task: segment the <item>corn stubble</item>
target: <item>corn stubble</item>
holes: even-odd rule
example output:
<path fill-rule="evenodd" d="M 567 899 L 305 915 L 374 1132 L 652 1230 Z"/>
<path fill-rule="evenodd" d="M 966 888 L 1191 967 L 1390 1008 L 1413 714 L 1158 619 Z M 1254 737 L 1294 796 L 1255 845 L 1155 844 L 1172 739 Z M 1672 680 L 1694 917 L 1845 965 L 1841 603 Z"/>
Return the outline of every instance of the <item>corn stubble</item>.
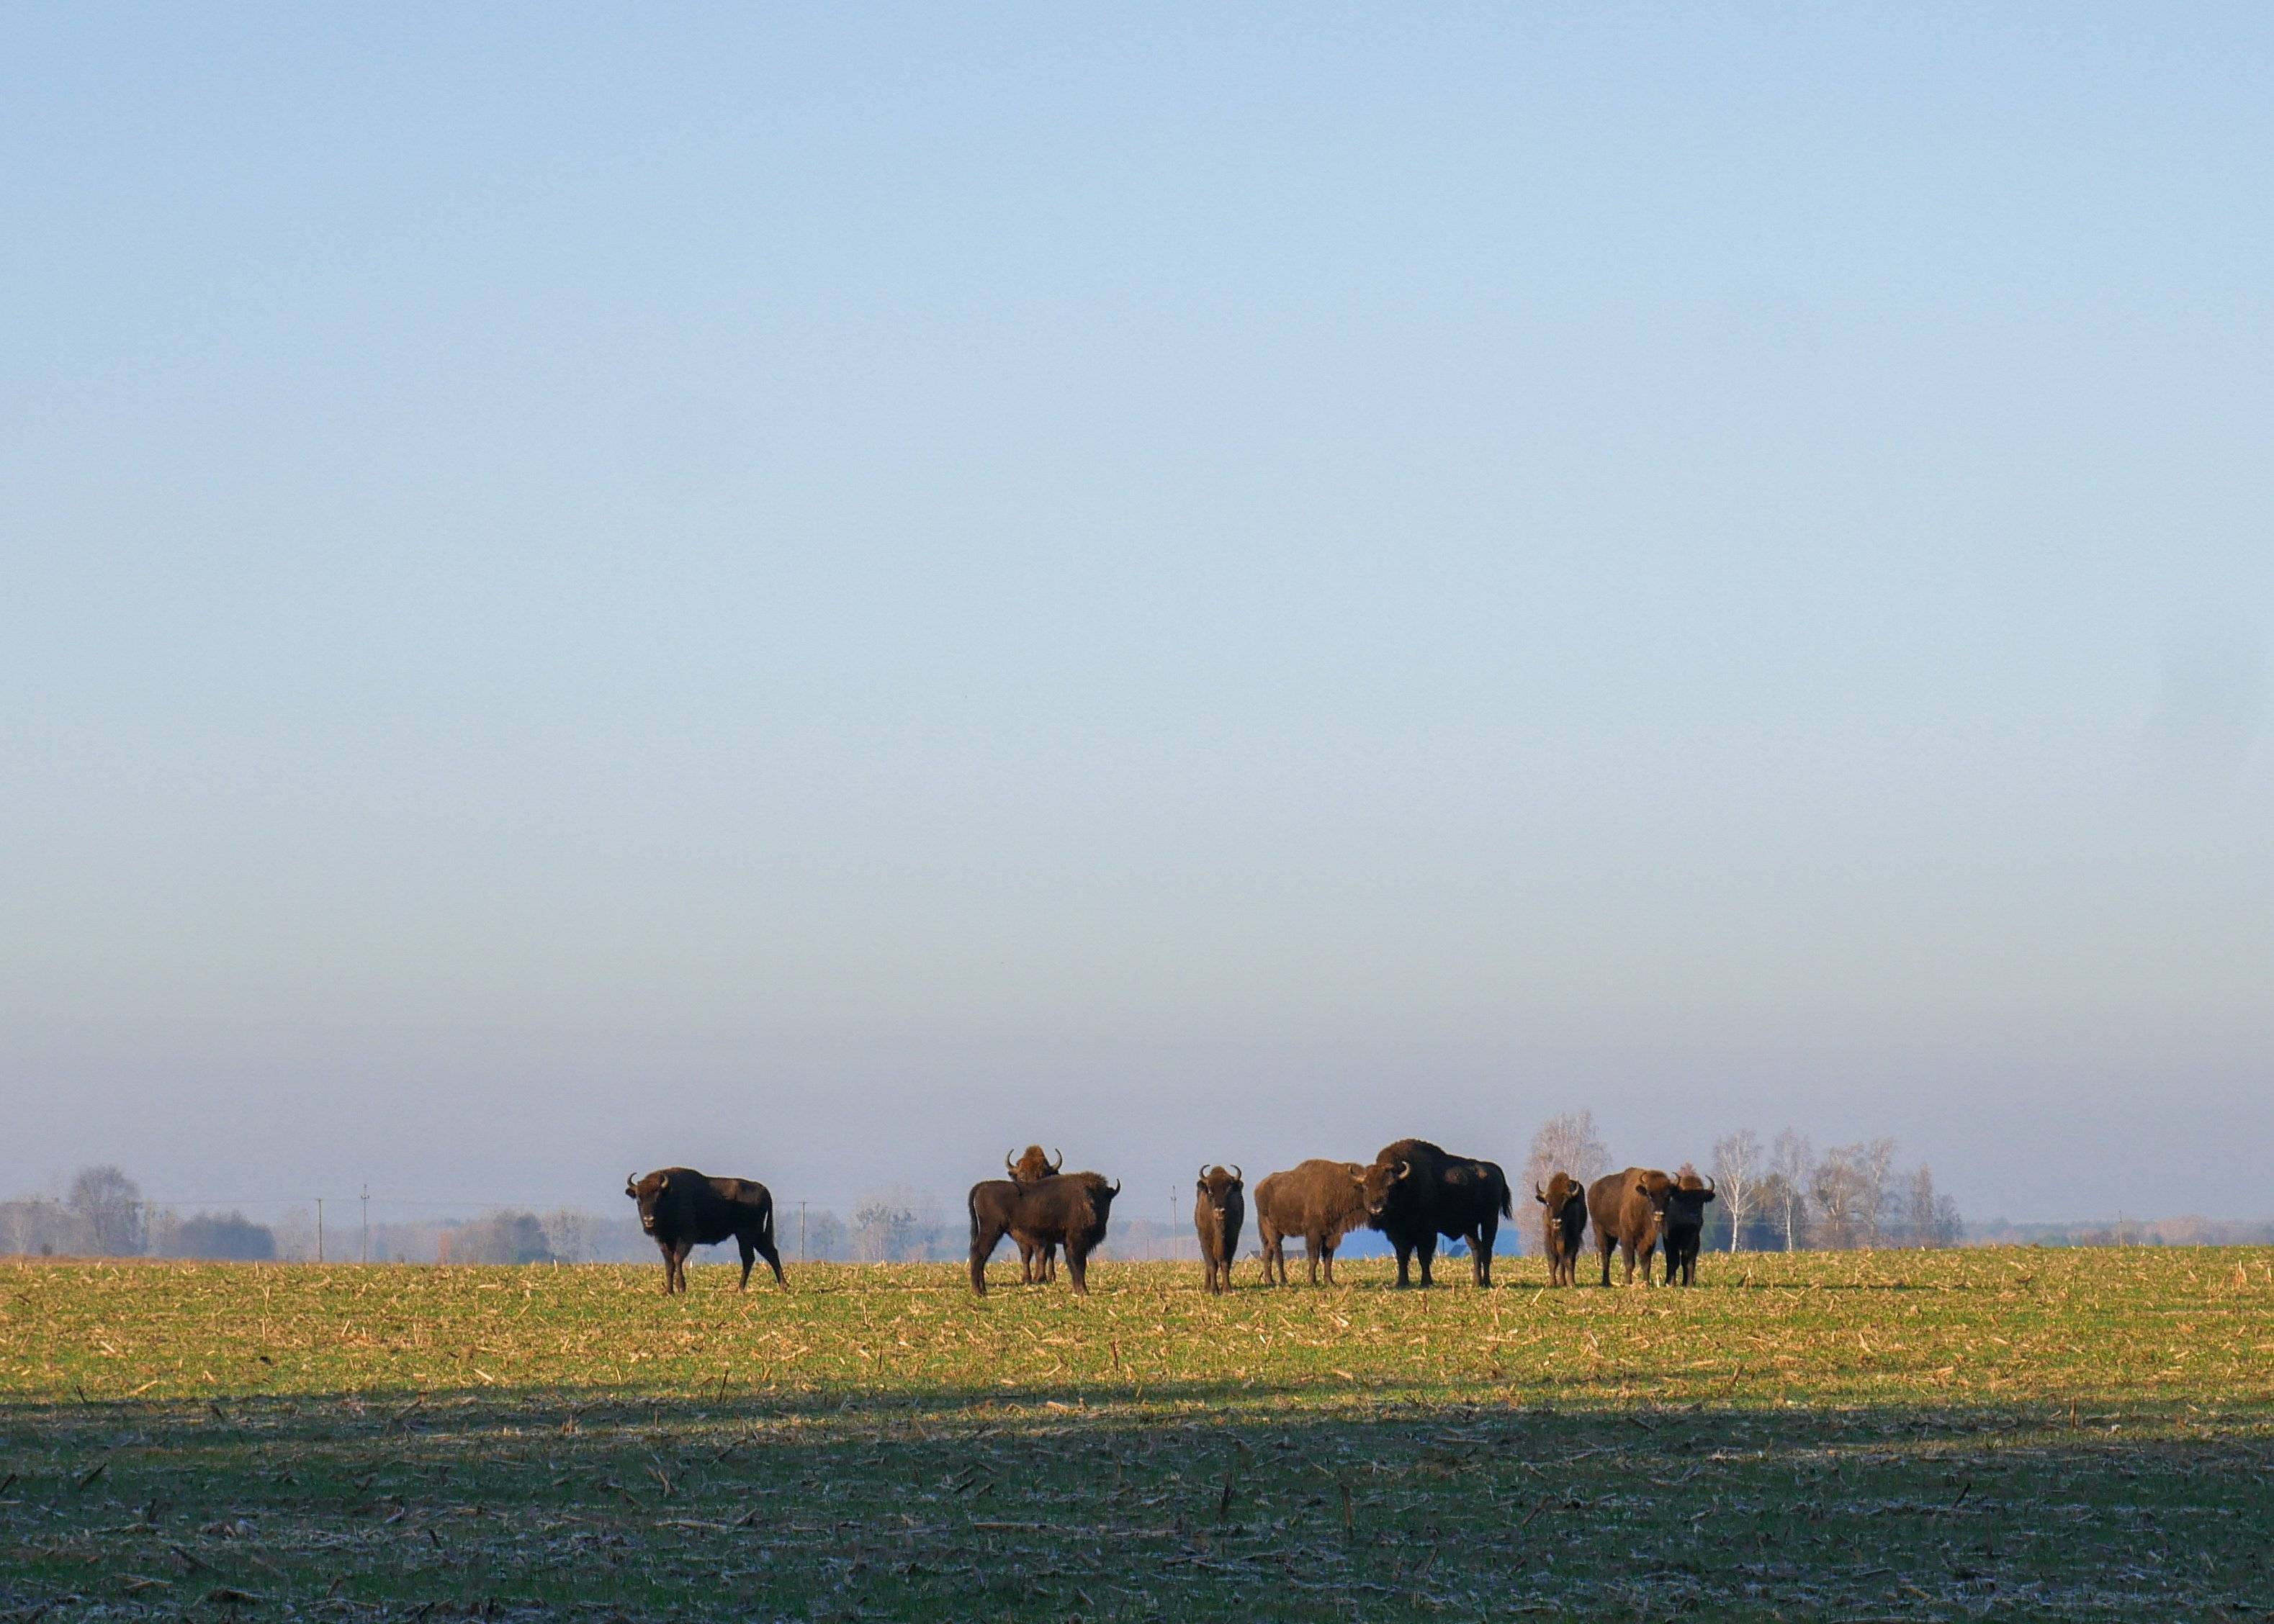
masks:
<path fill-rule="evenodd" d="M 790 1293 L 732 1291 L 733 1267 L 695 1267 L 691 1295 L 663 1298 L 654 1268 L 423 1268 L 22 1262 L 0 1268 L 0 1606 L 56 1617 L 992 1619 L 1651 1617 L 1961 1619 L 2245 1615 L 2274 1607 L 2274 1256 L 2261 1251 L 1989 1251 L 1706 1259 L 1698 1289 L 1540 1289 L 1537 1259 L 1506 1260 L 1503 1289 L 1389 1292 L 1387 1265 L 1345 1263 L 1338 1289 L 1264 1290 L 1246 1261 L 1231 1295 L 1205 1296 L 1197 1265 L 1098 1264 L 1091 1298 L 1011 1284 L 975 1303 L 956 1265 L 795 1267 Z"/>

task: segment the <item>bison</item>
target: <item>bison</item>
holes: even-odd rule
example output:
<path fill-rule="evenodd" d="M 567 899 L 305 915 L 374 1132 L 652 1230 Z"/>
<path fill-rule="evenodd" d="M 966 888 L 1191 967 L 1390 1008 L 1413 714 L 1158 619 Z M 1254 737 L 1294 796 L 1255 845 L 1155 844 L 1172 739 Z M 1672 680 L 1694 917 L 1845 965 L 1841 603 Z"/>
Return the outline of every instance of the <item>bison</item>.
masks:
<path fill-rule="evenodd" d="M 1625 1283 L 1633 1283 L 1638 1257 L 1645 1285 L 1652 1285 L 1652 1255 L 1662 1240 L 1667 1246 L 1668 1282 L 1672 1282 L 1677 1246 L 1687 1246 L 1690 1276 L 1694 1281 L 1694 1262 L 1705 1203 L 1714 1199 L 1713 1189 L 1689 1174 L 1679 1183 L 1661 1170 L 1630 1168 L 1599 1179 L 1588 1188 L 1588 1204 L 1601 1260 L 1601 1284 L 1610 1285 L 1610 1260 L 1615 1249 L 1623 1253 Z"/>
<path fill-rule="evenodd" d="M 773 1200 L 766 1186 L 755 1181 L 732 1177 L 710 1177 L 687 1167 L 655 1170 L 644 1177 L 628 1176 L 625 1193 L 636 1203 L 642 1229 L 658 1243 L 666 1266 L 666 1294 L 687 1290 L 684 1260 L 696 1244 L 715 1244 L 731 1237 L 738 1242 L 742 1268 L 739 1289 L 746 1289 L 757 1258 L 764 1257 L 779 1285 L 787 1286 L 775 1242 Z"/>
<path fill-rule="evenodd" d="M 1465 1240 L 1471 1248 L 1474 1284 L 1489 1288 L 1491 1256 L 1500 1217 L 1513 1217 L 1512 1198 L 1502 1169 L 1492 1162 L 1455 1157 L 1427 1140 L 1402 1139 L 1386 1147 L 1363 1174 L 1367 1222 L 1389 1237 L 1397 1256 L 1397 1287 L 1409 1287 L 1409 1260 L 1418 1252 L 1422 1286 L 1433 1285 L 1432 1269 L 1438 1236 Z"/>
<path fill-rule="evenodd" d="M 1005 1234 L 1020 1234 L 1039 1245 L 1064 1245 L 1073 1291 L 1087 1296 L 1086 1265 L 1089 1254 L 1104 1237 L 1111 1203 L 1122 1186 L 1093 1172 L 1053 1175 L 1028 1186 L 1013 1180 L 988 1180 L 973 1186 L 967 1202 L 971 1220 L 970 1279 L 975 1295 L 985 1295 L 984 1267 L 989 1256 Z"/>
<path fill-rule="evenodd" d="M 1336 1247 L 1344 1236 L 1365 1223 L 1367 1215 L 1364 1196 L 1365 1167 L 1356 1163 L 1313 1158 L 1291 1169 L 1271 1173 L 1256 1188 L 1255 1209 L 1267 1283 L 1287 1284 L 1284 1241 L 1299 1236 L 1305 1244 L 1311 1284 L 1318 1285 L 1322 1261 L 1327 1285 L 1334 1284 L 1332 1270 Z"/>
<path fill-rule="evenodd" d="M 1205 1268 L 1205 1289 L 1213 1294 L 1228 1289 L 1245 1214 L 1244 1177 L 1236 1163 L 1229 1173 L 1221 1164 L 1211 1169 L 1203 1165 L 1198 1176 L 1194 1220 Z"/>
<path fill-rule="evenodd" d="M 1568 1174 L 1555 1172 L 1544 1190 L 1535 1182 L 1536 1197 L 1543 1207 L 1543 1250 L 1548 1264 L 1551 1285 L 1576 1285 L 1577 1261 L 1587 1218 L 1585 1189 Z"/>
<path fill-rule="evenodd" d="M 1056 1280 L 1056 1243 L 1043 1243 L 1015 1229 L 1011 1235 L 1020 1253 L 1022 1283 L 1046 1283 Z M 1039 1145 L 1030 1145 L 1014 1163 L 1007 1152 L 1004 1162 L 1010 1181 L 1029 1188 L 1060 1172 L 1063 1162 L 1062 1151 L 1053 1157 L 1045 1154 Z"/>
<path fill-rule="evenodd" d="M 1704 1205 L 1717 1199 L 1711 1179 L 1701 1180 L 1694 1171 L 1685 1168 L 1677 1177 L 1668 1198 L 1663 1222 L 1666 1281 L 1668 1285 L 1676 1283 L 1677 1271 L 1683 1286 L 1694 1286 L 1704 1220 Z"/>

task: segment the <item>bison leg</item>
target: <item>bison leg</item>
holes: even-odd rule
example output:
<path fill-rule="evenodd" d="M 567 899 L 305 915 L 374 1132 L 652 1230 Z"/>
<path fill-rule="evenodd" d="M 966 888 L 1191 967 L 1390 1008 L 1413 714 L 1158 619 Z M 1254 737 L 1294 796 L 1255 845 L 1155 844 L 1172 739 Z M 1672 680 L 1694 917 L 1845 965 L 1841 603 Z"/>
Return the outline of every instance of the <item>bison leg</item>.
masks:
<path fill-rule="evenodd" d="M 1321 1251 L 1326 1284 L 1329 1287 L 1336 1285 L 1333 1272 L 1336 1247 L 1332 1241 L 1322 1243 Z"/>
<path fill-rule="evenodd" d="M 679 1292 L 685 1295 L 690 1289 L 687 1277 L 686 1264 L 695 1244 L 692 1240 L 682 1240 L 677 1245 L 674 1267 Z"/>
<path fill-rule="evenodd" d="M 1397 1268 L 1396 1289 L 1409 1289 L 1411 1284 L 1409 1270 L 1413 1249 L 1410 1244 L 1402 1240 L 1393 1242 L 1396 1251 Z"/>
<path fill-rule="evenodd" d="M 1434 1233 L 1421 1239 L 1417 1247 L 1419 1264 L 1420 1283 L 1426 1289 L 1434 1285 L 1433 1266 L 1436 1245 L 1436 1237 Z"/>
<path fill-rule="evenodd" d="M 755 1250 L 767 1263 L 779 1288 L 786 1289 L 787 1284 L 779 1253 L 772 1236 L 770 1225 L 768 1231 L 761 1233 L 754 1241 Z M 749 1267 L 746 1262 L 746 1280 Z"/>
<path fill-rule="evenodd" d="M 1077 1244 L 1070 1240 L 1066 1246 L 1066 1266 L 1073 1292 L 1076 1295 L 1088 1296 L 1088 1290 L 1086 1281 L 1086 1269 L 1088 1247 Z"/>
<path fill-rule="evenodd" d="M 736 1238 L 742 1266 L 742 1274 L 737 1291 L 747 1292 L 749 1280 L 755 1265 L 756 1254 L 755 1247 L 748 1237 L 738 1235 Z"/>
<path fill-rule="evenodd" d="M 975 1221 L 969 1256 L 970 1283 L 975 1295 L 983 1297 L 986 1292 L 984 1271 L 987 1259 L 1005 1233 L 1005 1227 L 992 1220 Z"/>
<path fill-rule="evenodd" d="M 1496 1224 L 1488 1222 L 1480 1225 L 1471 1240 L 1475 1284 L 1481 1288 L 1490 1288 L 1493 1250 L 1496 1238 Z"/>

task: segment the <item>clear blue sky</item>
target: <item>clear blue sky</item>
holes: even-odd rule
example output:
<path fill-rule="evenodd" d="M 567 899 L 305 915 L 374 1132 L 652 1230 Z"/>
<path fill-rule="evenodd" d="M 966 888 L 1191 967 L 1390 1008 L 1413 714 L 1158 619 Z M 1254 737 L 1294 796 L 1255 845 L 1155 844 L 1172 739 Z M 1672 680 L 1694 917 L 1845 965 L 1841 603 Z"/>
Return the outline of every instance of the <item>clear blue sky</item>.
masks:
<path fill-rule="evenodd" d="M 1674 1165 L 1734 1126 L 1899 1136 L 1978 1216 L 2274 1211 L 2274 17 L 2260 7 L 1329 8 L 16 8 L 0 38 L 0 1187 L 115 1159 L 161 1196 L 377 1190 L 613 1205 L 625 1169 L 682 1161 L 824 1198 L 893 1181 L 952 1193 L 1031 1137 L 1165 1194 L 1204 1156 L 1261 1169 L 1417 1133 L 1517 1164 L 1542 1116 L 1591 1106 L 1621 1161 Z"/>

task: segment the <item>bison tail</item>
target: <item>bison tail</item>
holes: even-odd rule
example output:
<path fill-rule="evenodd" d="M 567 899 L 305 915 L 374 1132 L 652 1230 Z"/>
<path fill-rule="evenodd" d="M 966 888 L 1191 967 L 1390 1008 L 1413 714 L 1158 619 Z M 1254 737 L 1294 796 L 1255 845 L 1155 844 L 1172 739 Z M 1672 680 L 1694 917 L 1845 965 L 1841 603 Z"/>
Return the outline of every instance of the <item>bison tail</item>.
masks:
<path fill-rule="evenodd" d="M 1502 1216 L 1512 1219 L 1514 1215 L 1510 1189 L 1503 1178 L 1500 1199 L 1500 1210 Z"/>

